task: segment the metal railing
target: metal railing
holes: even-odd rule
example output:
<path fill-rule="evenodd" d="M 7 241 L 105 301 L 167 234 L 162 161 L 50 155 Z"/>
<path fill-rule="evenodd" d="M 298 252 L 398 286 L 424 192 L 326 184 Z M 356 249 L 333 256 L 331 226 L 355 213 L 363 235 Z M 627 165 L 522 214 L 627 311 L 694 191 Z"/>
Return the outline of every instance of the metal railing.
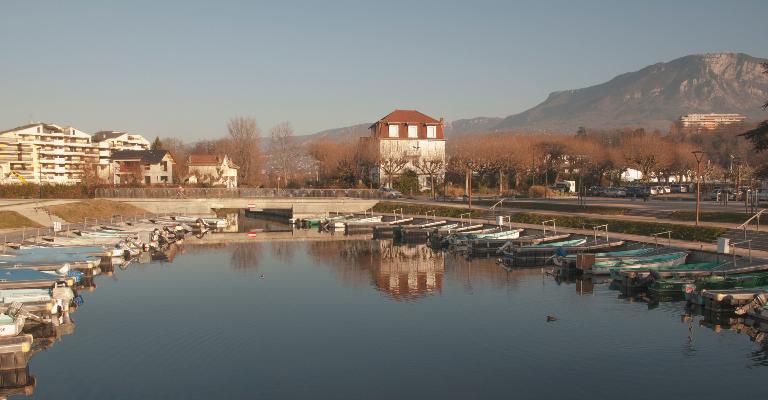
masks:
<path fill-rule="evenodd" d="M 756 221 L 756 227 L 755 232 L 759 232 L 760 222 L 760 218 L 763 213 L 768 209 L 763 209 L 759 211 L 758 211 L 743 223 L 736 228 L 737 229 L 743 229 L 744 235 L 744 239 L 747 239 L 747 229 L 751 222 L 754 220 Z"/>
<path fill-rule="evenodd" d="M 668 237 L 668 247 L 671 247 L 671 237 L 672 231 L 665 231 L 663 232 L 655 233 L 650 236 L 654 237 L 654 241 L 655 247 L 658 247 L 658 239 L 659 235 L 664 235 L 665 233 Z"/>
<path fill-rule="evenodd" d="M 236 188 L 232 189 L 222 188 L 185 188 L 180 190 L 176 187 L 166 188 L 96 188 L 94 197 L 101 198 L 164 198 L 169 199 L 192 198 L 275 198 L 279 197 L 302 198 L 339 198 L 343 197 L 369 199 L 381 199 L 385 197 L 385 193 L 375 189 L 286 189 L 264 188 Z"/>
<path fill-rule="evenodd" d="M 40 243 L 44 241 L 46 237 L 76 237 L 82 240 L 84 237 L 75 235 L 72 231 L 82 230 L 86 230 L 90 227 L 97 227 L 103 225 L 112 225 L 120 223 L 132 222 L 136 222 L 150 218 L 168 217 L 178 215 L 180 213 L 166 213 L 160 214 L 146 213 L 128 217 L 120 215 L 115 215 L 108 218 L 85 218 L 81 223 L 67 223 L 63 222 L 55 227 L 29 228 L 23 228 L 13 231 L 6 232 L 2 234 L 0 246 L 0 252 L 4 252 L 7 248 L 4 244 L 17 243 Z"/>
<path fill-rule="evenodd" d="M 552 231 L 555 235 L 557 234 L 556 227 L 556 222 L 555 218 L 550 220 L 546 220 L 541 222 L 543 229 L 543 236 L 547 237 L 547 227 L 551 222 L 552 227 Z"/>

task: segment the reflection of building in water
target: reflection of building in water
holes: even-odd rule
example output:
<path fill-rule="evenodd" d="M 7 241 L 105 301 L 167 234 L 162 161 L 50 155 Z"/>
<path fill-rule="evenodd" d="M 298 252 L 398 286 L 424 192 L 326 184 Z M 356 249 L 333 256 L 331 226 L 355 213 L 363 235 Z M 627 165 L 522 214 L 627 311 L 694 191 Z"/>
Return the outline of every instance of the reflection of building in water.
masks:
<path fill-rule="evenodd" d="M 443 278 L 445 268 L 445 261 L 443 252 L 435 251 L 425 245 L 394 246 L 390 241 L 373 242 L 379 245 L 379 257 L 374 261 L 372 270 L 376 287 L 396 299 L 423 296 L 435 292 L 442 292 Z"/>
<path fill-rule="evenodd" d="M 347 241 L 307 242 L 307 252 L 315 259 L 328 264 L 344 284 L 356 286 L 368 284 L 396 299 L 414 298 L 442 291 L 444 268 L 444 256 L 442 252 L 434 251 L 425 245 L 394 246 L 391 241 L 351 240 Z"/>

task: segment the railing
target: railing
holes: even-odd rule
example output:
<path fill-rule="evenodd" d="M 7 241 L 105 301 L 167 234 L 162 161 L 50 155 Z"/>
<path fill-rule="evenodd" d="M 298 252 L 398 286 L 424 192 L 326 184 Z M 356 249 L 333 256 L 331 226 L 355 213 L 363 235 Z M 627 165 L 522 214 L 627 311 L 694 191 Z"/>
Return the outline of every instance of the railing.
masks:
<path fill-rule="evenodd" d="M 468 222 L 466 225 L 467 226 L 468 226 L 472 224 L 471 215 L 471 213 L 463 213 L 461 214 L 460 215 L 460 222 L 462 226 L 465 226 L 464 220 L 466 215 Z"/>
<path fill-rule="evenodd" d="M 594 239 L 595 243 L 597 243 L 597 239 L 598 233 L 599 230 L 604 229 L 605 233 L 605 242 L 607 243 L 609 242 L 608 225 L 609 224 L 603 224 L 605 225 L 600 225 L 592 227 L 594 235 Z"/>
<path fill-rule="evenodd" d="M 556 227 L 556 222 L 555 218 L 550 220 L 546 220 L 541 222 L 541 223 L 543 227 L 543 236 L 547 237 L 547 227 L 550 222 L 552 226 L 552 230 L 555 235 L 557 234 Z"/>
<path fill-rule="evenodd" d="M 16 230 L 2 233 L 0 247 L 0 253 L 4 253 L 7 249 L 6 243 L 22 243 L 31 241 L 35 243 L 43 242 L 45 237 L 76 237 L 82 240 L 88 240 L 76 235 L 72 231 L 79 230 L 85 230 L 89 227 L 104 225 L 112 225 L 117 223 L 136 222 L 144 219 L 156 217 L 166 217 L 178 214 L 176 213 L 168 213 L 160 214 L 146 213 L 129 217 L 124 217 L 120 215 L 100 219 L 88 217 L 79 223 L 70 223 L 62 222 L 59 226 L 42 228 L 23 228 Z"/>
<path fill-rule="evenodd" d="M 385 193 L 375 189 L 285 189 L 263 188 L 237 188 L 233 189 L 221 188 L 185 188 L 182 192 L 176 187 L 169 187 L 165 188 L 96 188 L 95 197 L 100 198 L 165 198 L 169 199 L 186 198 L 276 198 L 280 197 L 301 198 L 343 198 L 382 199 Z"/>
<path fill-rule="evenodd" d="M 658 247 L 658 236 L 666 234 L 668 237 L 668 247 L 671 247 L 671 235 L 672 231 L 663 231 L 665 232 L 661 232 L 650 235 L 654 237 L 654 241 L 655 247 Z"/>
<path fill-rule="evenodd" d="M 755 231 L 759 233 L 760 221 L 760 217 L 767 209 L 762 209 L 753 215 L 747 220 L 736 228 L 737 229 L 743 229 L 744 233 L 744 239 L 747 239 L 747 229 L 750 223 L 754 220 L 756 220 L 756 227 Z"/>
<path fill-rule="evenodd" d="M 736 246 L 742 244 L 747 243 L 748 245 L 748 255 L 750 266 L 752 263 L 751 248 L 751 244 L 752 240 L 745 240 L 738 242 L 730 243 L 731 251 L 733 259 L 733 265 L 735 268 L 736 264 Z"/>

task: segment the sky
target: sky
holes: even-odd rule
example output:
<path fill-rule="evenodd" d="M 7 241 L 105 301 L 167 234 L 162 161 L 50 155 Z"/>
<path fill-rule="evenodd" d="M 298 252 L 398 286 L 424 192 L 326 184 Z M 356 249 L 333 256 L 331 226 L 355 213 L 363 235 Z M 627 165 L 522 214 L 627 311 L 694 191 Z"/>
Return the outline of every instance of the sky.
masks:
<path fill-rule="evenodd" d="M 189 141 L 225 136 L 227 120 L 237 116 L 254 117 L 266 135 L 270 127 L 288 120 L 299 135 L 376 120 L 395 109 L 416 109 L 446 121 L 483 116 L 507 117 L 542 102 L 550 92 L 583 87 L 604 82 L 619 74 L 690 54 L 713 52 L 741 52 L 768 59 L 767 1 L 650 0 L 538 1 L 330 1 L 143 1 L 0 1 L 0 130 L 38 121 L 70 125 L 85 131 L 114 130 L 143 134 L 149 138 L 173 136 Z"/>

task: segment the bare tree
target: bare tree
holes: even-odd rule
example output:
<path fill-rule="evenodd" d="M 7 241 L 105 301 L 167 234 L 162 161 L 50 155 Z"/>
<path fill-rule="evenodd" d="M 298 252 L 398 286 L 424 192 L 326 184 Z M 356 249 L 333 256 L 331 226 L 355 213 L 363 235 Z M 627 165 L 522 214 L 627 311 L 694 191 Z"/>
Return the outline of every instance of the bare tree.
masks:
<path fill-rule="evenodd" d="M 293 179 L 297 170 L 298 150 L 295 141 L 293 128 L 289 122 L 283 122 L 270 129 L 270 144 L 269 149 L 271 170 L 277 175 L 278 181 L 281 177 L 287 186 L 289 180 Z"/>
<path fill-rule="evenodd" d="M 443 172 L 445 168 L 445 158 L 437 154 L 430 154 L 425 157 L 421 157 L 412 163 L 419 173 L 423 175 L 427 175 L 430 181 L 431 194 L 432 198 L 435 198 L 435 178 Z"/>
<path fill-rule="evenodd" d="M 228 132 L 232 141 L 232 152 L 230 156 L 235 164 L 239 166 L 240 181 L 247 184 L 254 184 L 258 183 L 258 170 L 261 159 L 261 154 L 260 141 L 261 133 L 255 118 L 237 117 L 232 119 L 227 123 Z"/>

